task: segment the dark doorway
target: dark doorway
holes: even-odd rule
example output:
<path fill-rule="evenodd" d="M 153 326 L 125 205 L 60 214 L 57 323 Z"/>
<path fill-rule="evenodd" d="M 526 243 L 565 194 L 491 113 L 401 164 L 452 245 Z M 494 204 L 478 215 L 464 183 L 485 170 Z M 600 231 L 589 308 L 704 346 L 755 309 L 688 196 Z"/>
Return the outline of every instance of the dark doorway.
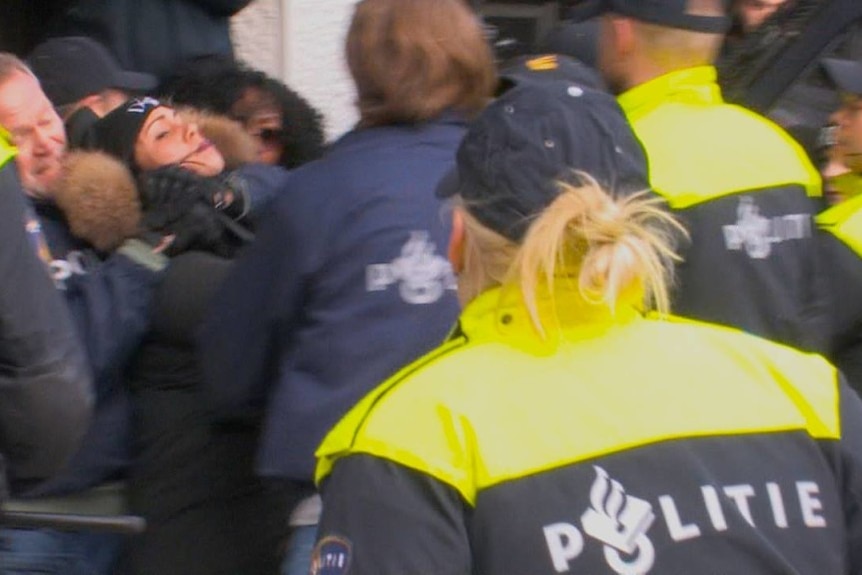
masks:
<path fill-rule="evenodd" d="M 49 34 L 49 26 L 55 15 L 67 5 L 69 1 L 59 0 L 0 0 L 0 51 L 12 52 L 21 57 L 26 56 L 35 45 Z"/>

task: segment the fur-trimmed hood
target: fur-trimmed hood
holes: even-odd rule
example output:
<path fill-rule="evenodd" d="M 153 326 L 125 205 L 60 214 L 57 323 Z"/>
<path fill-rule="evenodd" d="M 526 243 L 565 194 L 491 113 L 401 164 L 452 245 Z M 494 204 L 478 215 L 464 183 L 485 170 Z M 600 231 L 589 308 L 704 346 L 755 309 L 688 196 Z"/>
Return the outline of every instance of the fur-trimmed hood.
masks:
<path fill-rule="evenodd" d="M 101 252 L 111 252 L 125 240 L 141 233 L 142 210 L 136 183 L 129 169 L 120 161 L 104 152 L 90 151 L 72 151 L 64 159 L 63 174 L 53 191 L 54 201 L 64 213 L 73 235 L 87 241 Z"/>

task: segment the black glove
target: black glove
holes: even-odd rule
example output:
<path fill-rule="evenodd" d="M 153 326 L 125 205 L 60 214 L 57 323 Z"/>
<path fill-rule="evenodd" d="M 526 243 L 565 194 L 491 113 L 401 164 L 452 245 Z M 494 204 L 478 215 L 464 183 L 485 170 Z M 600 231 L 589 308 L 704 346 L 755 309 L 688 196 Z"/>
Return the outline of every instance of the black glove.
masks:
<path fill-rule="evenodd" d="M 163 235 L 173 236 L 173 240 L 164 252 L 170 257 L 190 250 L 201 250 L 227 257 L 234 253 L 241 242 L 227 225 L 233 222 L 219 208 L 229 199 L 234 199 L 233 193 L 221 178 L 205 177 L 175 165 L 171 165 L 144 173 L 140 176 L 139 187 L 143 212 L 142 224 L 145 228 Z"/>
<path fill-rule="evenodd" d="M 243 219 L 247 214 L 249 210 L 249 204 L 248 195 L 244 181 L 233 173 L 220 178 L 224 188 L 224 192 L 222 196 L 216 197 L 216 207 L 232 219 L 239 221 Z"/>
<path fill-rule="evenodd" d="M 170 165 L 154 170 L 145 172 L 140 176 L 139 189 L 142 206 L 145 214 L 144 223 L 150 229 L 160 230 L 185 216 L 195 204 L 202 203 L 213 207 L 220 202 L 224 194 L 223 187 L 219 180 L 198 175 L 177 165 Z"/>

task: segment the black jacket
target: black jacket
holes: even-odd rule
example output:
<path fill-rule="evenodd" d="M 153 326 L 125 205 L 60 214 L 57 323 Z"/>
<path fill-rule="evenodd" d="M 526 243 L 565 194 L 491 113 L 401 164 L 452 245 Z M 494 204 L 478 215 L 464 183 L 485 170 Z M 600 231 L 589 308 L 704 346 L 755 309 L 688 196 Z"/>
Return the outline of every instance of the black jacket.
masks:
<path fill-rule="evenodd" d="M 828 273 L 831 337 L 828 358 L 843 372 L 851 386 L 862 395 L 862 300 L 859 296 L 859 290 L 862 285 L 862 197 L 857 196 L 830 208 L 818 216 L 818 240 L 825 269 Z"/>
<path fill-rule="evenodd" d="M 5 457 L 12 482 L 29 482 L 50 476 L 63 466 L 76 449 L 86 429 L 92 406 L 91 378 L 85 355 L 75 332 L 64 301 L 55 289 L 44 264 L 37 258 L 32 240 L 38 238 L 38 228 L 31 226 L 25 231 L 25 202 L 12 162 L 0 169 L 0 277 L 5 278 L 0 291 L 0 472 Z"/>
<path fill-rule="evenodd" d="M 131 541 L 128 554 L 130 574 L 232 575 L 238 573 L 251 575 L 277 572 L 279 546 L 285 536 L 287 500 L 255 476 L 254 461 L 259 432 L 256 426 L 217 426 L 210 424 L 201 387 L 201 371 L 193 337 L 204 310 L 231 265 L 230 260 L 197 250 L 174 258 L 156 298 L 153 326 L 130 368 L 129 381 L 134 409 L 133 428 L 139 450 L 131 474 L 128 492 L 132 512 L 147 518 L 148 530 Z"/>
<path fill-rule="evenodd" d="M 228 18 L 249 4 L 251 0 L 78 0 L 69 4 L 56 21 L 54 27 L 54 35 L 84 35 L 96 38 L 111 49 L 123 67 L 129 70 L 151 73 L 163 78 L 171 73 L 185 60 L 206 55 L 232 55 Z"/>

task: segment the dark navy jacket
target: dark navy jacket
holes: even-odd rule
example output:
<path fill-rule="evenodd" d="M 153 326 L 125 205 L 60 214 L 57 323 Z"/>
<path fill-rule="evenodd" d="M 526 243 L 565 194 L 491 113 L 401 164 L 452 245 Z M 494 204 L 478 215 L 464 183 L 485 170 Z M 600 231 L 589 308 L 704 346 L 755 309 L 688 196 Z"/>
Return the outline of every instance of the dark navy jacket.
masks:
<path fill-rule="evenodd" d="M 60 210 L 51 203 L 35 201 L 33 205 L 51 253 L 51 271 L 56 285 L 64 293 L 75 326 L 81 337 L 92 368 L 96 392 L 96 407 L 93 419 L 79 450 L 62 474 L 26 493 L 33 496 L 77 491 L 117 477 L 128 465 L 131 447 L 130 432 L 130 407 L 128 395 L 122 384 L 121 372 L 148 328 L 154 289 L 162 274 L 149 269 L 120 254 L 114 254 L 103 260 L 84 242 L 73 237 Z"/>
<path fill-rule="evenodd" d="M 57 294 L 42 262 L 33 251 L 34 242 L 39 245 L 37 231 L 30 226 L 25 230 L 25 200 L 8 147 L 0 143 L 0 275 L 5 279 L 0 290 L 0 499 L 3 495 L 3 475 L 4 457 L 10 481 L 25 485 L 52 475 L 62 468 L 77 449 L 88 425 L 92 407 L 91 378 L 85 355 L 61 297 Z"/>
<path fill-rule="evenodd" d="M 268 212 L 280 190 L 285 188 L 292 173 L 282 167 L 256 163 L 249 163 L 242 166 L 233 172 L 230 178 L 240 181 L 240 184 L 246 195 L 246 214 L 239 219 L 244 224 L 254 231 L 264 214 Z"/>
<path fill-rule="evenodd" d="M 330 427 L 367 391 L 443 340 L 458 313 L 454 278 L 445 256 L 450 225 L 433 190 L 440 179 L 454 164 L 454 154 L 466 126 L 461 120 L 450 118 L 415 127 L 400 126 L 356 130 L 336 142 L 326 157 L 296 170 L 260 225 L 256 240 L 240 257 L 221 290 L 200 334 L 202 361 L 216 411 L 222 417 L 257 414 L 266 406 L 265 428 L 258 462 L 260 474 L 311 481 L 314 464 L 313 452 Z"/>
<path fill-rule="evenodd" d="M 229 32 L 229 18 L 249 4 L 251 0 L 77 0 L 68 2 L 52 23 L 52 35 L 82 35 L 92 37 L 109 47 L 124 69 L 151 73 L 165 79 L 186 61 L 202 56 L 214 55 L 231 56 L 233 52 Z"/>

